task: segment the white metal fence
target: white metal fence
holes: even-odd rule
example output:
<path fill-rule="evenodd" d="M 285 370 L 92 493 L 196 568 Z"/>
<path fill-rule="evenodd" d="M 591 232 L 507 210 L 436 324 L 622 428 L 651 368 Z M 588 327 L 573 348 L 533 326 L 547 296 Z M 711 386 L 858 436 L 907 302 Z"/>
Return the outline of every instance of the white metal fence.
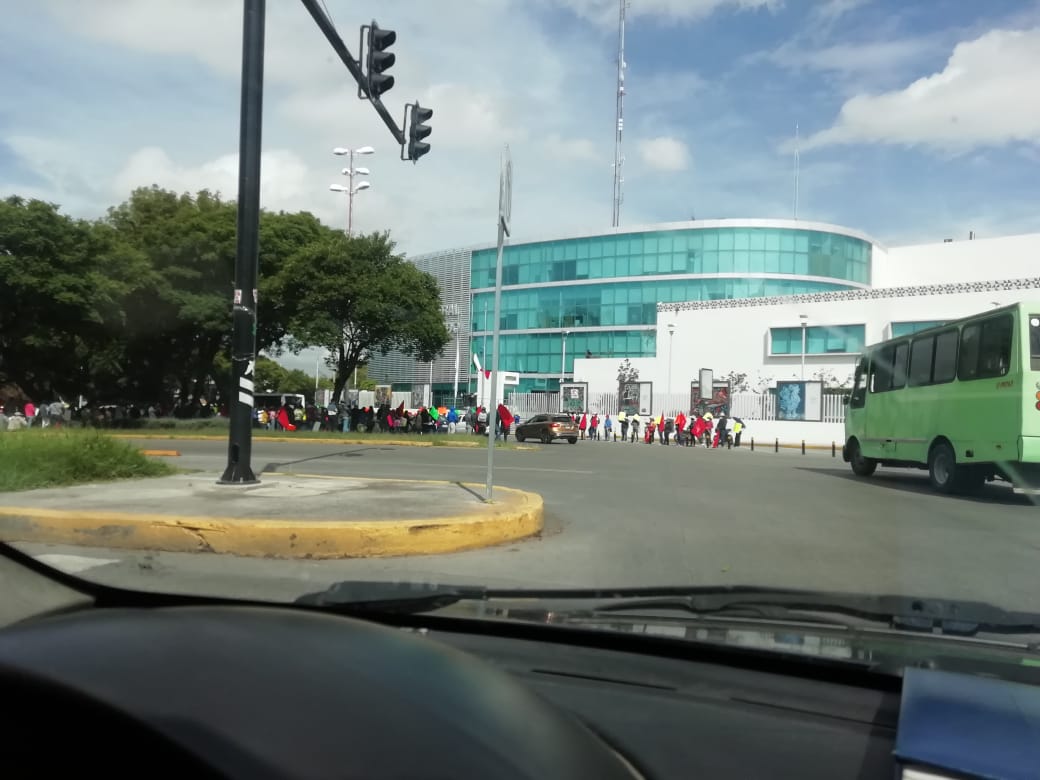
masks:
<path fill-rule="evenodd" d="M 560 412 L 560 398 L 559 393 L 522 393 L 512 392 L 506 397 L 505 406 L 515 415 L 519 415 L 522 419 L 526 419 L 533 415 Z"/>
<path fill-rule="evenodd" d="M 747 393 L 733 395 L 731 402 L 731 415 L 747 419 L 772 421 L 776 419 L 776 396 L 771 394 L 757 394 Z M 841 395 L 833 394 L 823 394 L 822 399 L 822 422 L 833 423 L 840 423 L 844 421 L 844 407 Z"/>
<path fill-rule="evenodd" d="M 769 421 L 776 420 L 776 396 L 771 394 L 739 393 L 731 397 L 730 416 L 738 416 L 744 419 Z M 514 393 L 508 395 L 506 405 L 514 413 L 526 418 L 534 414 L 551 413 L 560 411 L 559 393 Z M 652 414 L 676 415 L 679 411 L 689 414 L 690 397 L 688 393 L 663 393 L 653 395 Z M 618 411 L 618 393 L 590 393 L 588 411 L 604 415 L 616 415 Z M 841 395 L 823 394 L 822 422 L 839 423 L 844 421 L 844 408 Z"/>

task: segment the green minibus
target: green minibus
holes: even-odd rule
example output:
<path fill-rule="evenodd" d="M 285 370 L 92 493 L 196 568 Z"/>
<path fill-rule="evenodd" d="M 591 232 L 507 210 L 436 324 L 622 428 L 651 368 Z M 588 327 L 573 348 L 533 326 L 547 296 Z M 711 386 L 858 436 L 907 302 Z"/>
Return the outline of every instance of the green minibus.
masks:
<path fill-rule="evenodd" d="M 926 468 L 933 488 L 944 493 L 968 492 L 995 478 L 1008 481 L 1019 491 L 1033 491 L 1040 482 L 1040 302 L 1032 301 L 1002 307 L 867 347 L 857 362 L 852 392 L 846 399 L 844 459 L 858 476 L 869 477 L 879 465 Z"/>

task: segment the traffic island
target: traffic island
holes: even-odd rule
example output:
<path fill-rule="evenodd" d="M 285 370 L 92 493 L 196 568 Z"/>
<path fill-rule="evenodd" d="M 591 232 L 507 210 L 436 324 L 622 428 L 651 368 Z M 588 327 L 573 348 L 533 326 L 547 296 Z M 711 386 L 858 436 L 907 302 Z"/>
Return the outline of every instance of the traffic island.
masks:
<path fill-rule="evenodd" d="M 482 500 L 483 486 L 441 481 L 382 479 L 277 473 L 262 475 L 260 484 L 236 486 L 217 485 L 218 474 L 186 474 L 146 480 L 27 491 L 5 495 L 0 512 L 0 540 L 171 552 L 208 552 L 257 557 L 321 559 L 430 555 L 471 550 L 520 540 L 540 533 L 543 525 L 543 501 L 538 494 L 496 486 L 493 503 Z"/>

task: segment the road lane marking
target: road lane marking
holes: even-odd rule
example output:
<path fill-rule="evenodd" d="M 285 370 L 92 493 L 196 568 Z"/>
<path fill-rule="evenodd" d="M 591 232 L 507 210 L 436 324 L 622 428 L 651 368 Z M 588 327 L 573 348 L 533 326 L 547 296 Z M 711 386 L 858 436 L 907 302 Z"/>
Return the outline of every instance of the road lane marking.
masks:
<path fill-rule="evenodd" d="M 394 460 L 392 461 L 381 461 L 377 464 L 373 464 L 371 468 L 375 470 L 381 470 L 390 465 L 410 466 L 428 468 L 470 469 L 484 464 L 444 464 L 440 463 L 432 464 L 428 462 L 411 462 Z M 515 470 L 526 471 L 591 475 L 598 472 L 590 470 L 562 469 L 530 467 L 504 466 L 495 465 L 495 471 Z M 381 476 L 383 479 L 409 479 L 405 477 L 399 478 Z M 356 462 L 351 462 L 350 466 L 364 465 Z M 284 466 L 292 464 L 280 464 Z M 351 476 L 356 475 L 352 471 Z"/>

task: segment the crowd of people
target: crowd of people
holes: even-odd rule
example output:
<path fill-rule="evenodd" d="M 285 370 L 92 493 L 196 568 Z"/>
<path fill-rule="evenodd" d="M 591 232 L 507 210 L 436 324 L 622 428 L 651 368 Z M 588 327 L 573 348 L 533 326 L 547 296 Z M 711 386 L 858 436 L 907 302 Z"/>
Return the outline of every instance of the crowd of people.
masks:
<path fill-rule="evenodd" d="M 72 419 L 72 411 L 69 405 L 56 401 L 37 405 L 28 400 L 24 405 L 6 404 L 0 405 L 0 431 L 17 430 L 35 427 L 42 428 L 53 427 L 61 427 L 70 423 Z"/>
<path fill-rule="evenodd" d="M 395 409 L 385 402 L 377 406 L 337 405 L 334 401 L 325 406 L 287 402 L 279 406 L 254 408 L 254 427 L 267 430 L 418 434 L 453 433 L 463 429 L 472 434 L 488 434 L 489 411 L 481 405 L 457 410 L 455 406 L 422 406 L 410 411 L 403 402 Z M 746 425 L 740 417 L 728 417 L 723 409 L 716 415 L 709 411 L 650 416 L 621 412 L 614 416 L 583 413 L 570 415 L 577 426 L 582 440 L 691 446 L 718 447 L 740 447 Z M 94 427 L 134 427 L 138 420 L 171 416 L 186 419 L 226 416 L 226 412 L 202 400 L 162 407 L 158 404 L 89 406 L 77 410 L 64 402 L 11 404 L 0 405 L 0 431 L 68 425 L 74 421 Z M 504 405 L 498 405 L 494 438 L 508 439 L 509 432 L 522 421 Z"/>
<path fill-rule="evenodd" d="M 679 446 L 702 446 L 709 448 L 741 446 L 741 438 L 746 429 L 744 421 L 738 417 L 729 418 L 724 411 L 720 411 L 717 418 L 710 410 L 703 413 L 693 412 L 688 416 L 681 412 L 673 417 L 661 414 L 644 418 L 637 413 L 630 415 L 621 410 L 613 420 L 609 414 L 600 419 L 598 414 L 570 415 L 579 428 L 579 439 L 601 440 L 611 442 L 643 443 L 668 445 L 673 442 Z"/>
<path fill-rule="evenodd" d="M 294 431 L 301 430 L 371 433 L 431 434 L 438 433 L 454 433 L 464 426 L 467 431 L 476 434 L 487 433 L 488 413 L 484 407 L 476 406 L 460 410 L 453 406 L 421 406 L 416 409 L 407 409 L 403 402 L 396 409 L 385 402 L 378 406 L 338 405 L 331 401 L 327 406 L 284 404 L 278 407 L 258 408 L 254 410 L 254 426 L 261 429 Z M 498 409 L 496 436 L 507 435 L 516 418 L 501 404 Z"/>

